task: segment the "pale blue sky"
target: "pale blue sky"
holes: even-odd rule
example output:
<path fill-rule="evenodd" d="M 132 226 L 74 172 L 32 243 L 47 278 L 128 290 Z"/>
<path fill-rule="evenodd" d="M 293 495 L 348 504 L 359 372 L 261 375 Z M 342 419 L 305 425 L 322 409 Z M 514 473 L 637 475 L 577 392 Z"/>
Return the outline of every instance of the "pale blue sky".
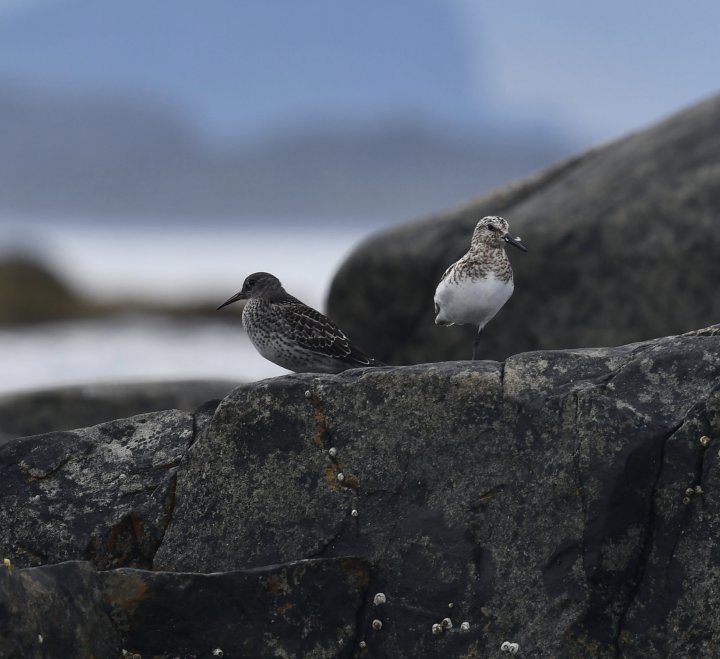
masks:
<path fill-rule="evenodd" d="M 640 127 L 686 105 L 720 91 L 720 3 L 697 0 L 609 0 L 597 3 L 557 0 L 539 3 L 529 0 L 479 2 L 457 0 L 473 18 L 467 22 L 478 35 L 479 50 L 473 61 L 486 60 L 479 74 L 495 104 L 509 112 L 524 112 L 529 106 L 542 113 L 551 113 L 576 130 L 603 139 Z"/>
<path fill-rule="evenodd" d="M 430 0 L 366 0 L 360 3 L 337 0 L 135 0 L 0 0 L 0 78 L 40 88 L 138 95 L 155 98 L 188 114 L 203 128 L 217 135 L 275 130 L 306 119 L 325 121 L 396 119 L 411 115 L 448 129 L 463 130 L 472 123 L 505 123 L 543 130 L 549 126 L 581 143 L 603 141 L 643 126 L 675 110 L 718 91 L 720 3 L 644 0 L 585 3 L 569 0 L 530 1 Z"/>

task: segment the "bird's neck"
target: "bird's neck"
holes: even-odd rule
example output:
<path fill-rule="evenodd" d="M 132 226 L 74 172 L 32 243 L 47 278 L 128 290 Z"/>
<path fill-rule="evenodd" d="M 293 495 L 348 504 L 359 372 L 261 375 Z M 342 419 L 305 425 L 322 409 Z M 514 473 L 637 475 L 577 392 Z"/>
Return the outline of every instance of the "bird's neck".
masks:
<path fill-rule="evenodd" d="M 502 245 L 480 241 L 473 241 L 468 254 L 475 258 L 479 258 L 483 260 L 494 261 L 502 261 L 507 260 L 507 256 L 505 250 Z"/>
<path fill-rule="evenodd" d="M 486 276 L 492 274 L 498 279 L 504 281 L 512 280 L 512 271 L 510 263 L 503 246 L 489 245 L 486 242 L 479 245 L 473 244 L 463 260 L 470 266 L 470 271 L 475 273 L 475 276 Z"/>
<path fill-rule="evenodd" d="M 277 288 L 279 289 L 265 290 L 261 294 L 250 298 L 251 301 L 256 301 L 259 303 L 275 303 L 285 301 L 293 298 L 282 288 Z"/>

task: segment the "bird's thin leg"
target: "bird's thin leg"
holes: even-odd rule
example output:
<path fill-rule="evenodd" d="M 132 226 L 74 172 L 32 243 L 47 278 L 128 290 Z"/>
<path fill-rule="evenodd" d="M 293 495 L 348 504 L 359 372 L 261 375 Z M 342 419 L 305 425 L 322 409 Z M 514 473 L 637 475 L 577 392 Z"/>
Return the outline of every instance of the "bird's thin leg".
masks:
<path fill-rule="evenodd" d="M 481 328 L 479 328 L 473 343 L 473 347 L 472 360 L 476 360 L 476 355 L 477 351 L 480 341 L 480 336 Z"/>

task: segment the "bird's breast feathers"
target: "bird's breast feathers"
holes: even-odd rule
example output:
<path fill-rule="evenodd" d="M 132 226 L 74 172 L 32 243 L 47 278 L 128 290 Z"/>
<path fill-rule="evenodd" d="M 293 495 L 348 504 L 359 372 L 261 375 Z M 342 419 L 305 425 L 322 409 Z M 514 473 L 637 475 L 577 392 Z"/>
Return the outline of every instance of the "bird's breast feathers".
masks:
<path fill-rule="evenodd" d="M 446 275 L 437 287 L 434 299 L 437 311 L 436 324 L 473 324 L 482 327 L 495 315 L 511 296 L 514 288 L 512 278 L 506 281 L 498 278 L 492 272 L 484 277 L 478 278 L 458 278 Z"/>

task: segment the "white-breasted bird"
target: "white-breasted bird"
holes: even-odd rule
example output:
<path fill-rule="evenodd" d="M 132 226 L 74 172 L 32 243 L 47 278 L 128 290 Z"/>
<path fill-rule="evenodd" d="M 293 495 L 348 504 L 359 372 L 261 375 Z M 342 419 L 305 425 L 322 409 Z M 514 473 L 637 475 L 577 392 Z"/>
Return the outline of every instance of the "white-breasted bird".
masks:
<path fill-rule="evenodd" d="M 478 325 L 478 333 L 474 339 L 472 360 L 475 360 L 481 330 L 497 313 L 512 295 L 514 287 L 512 268 L 504 248 L 505 242 L 527 252 L 519 237 L 510 236 L 508 222 L 500 216 L 486 216 L 478 222 L 473 234 L 469 251 L 445 271 L 436 289 L 434 299 L 436 316 L 435 323 L 439 325 L 469 324 Z"/>

